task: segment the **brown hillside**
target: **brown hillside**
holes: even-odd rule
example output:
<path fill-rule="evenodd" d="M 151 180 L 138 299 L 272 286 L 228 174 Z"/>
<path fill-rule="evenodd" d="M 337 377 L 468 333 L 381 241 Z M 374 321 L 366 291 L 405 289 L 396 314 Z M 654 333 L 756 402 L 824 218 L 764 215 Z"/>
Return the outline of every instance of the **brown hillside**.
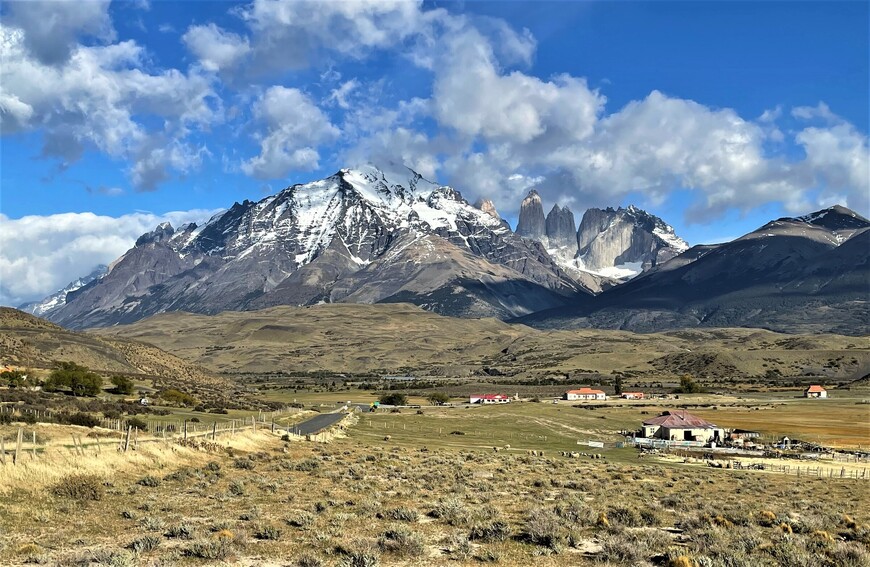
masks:
<path fill-rule="evenodd" d="M 597 330 L 541 331 L 492 319 L 459 319 L 444 317 L 407 304 L 354 305 L 330 304 L 299 308 L 283 306 L 252 312 L 227 312 L 214 316 L 173 313 L 159 315 L 133 324 L 92 331 L 100 336 L 122 337 L 146 342 L 215 371 L 230 373 L 311 372 L 394 374 L 411 372 L 418 375 L 470 376 L 490 373 L 527 378 L 581 374 L 585 371 L 607 374 L 616 371 L 653 379 L 690 373 L 709 379 L 762 377 L 772 372 L 781 377 L 815 376 L 836 381 L 853 380 L 856 370 L 870 364 L 870 351 L 860 339 L 835 335 L 787 335 L 754 329 L 699 329 L 652 334 Z"/>

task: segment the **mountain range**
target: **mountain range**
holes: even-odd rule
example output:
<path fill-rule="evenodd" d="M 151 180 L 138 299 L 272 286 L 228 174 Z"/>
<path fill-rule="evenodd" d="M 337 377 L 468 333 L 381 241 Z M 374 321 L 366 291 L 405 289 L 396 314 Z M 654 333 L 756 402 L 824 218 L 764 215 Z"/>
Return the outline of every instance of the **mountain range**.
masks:
<path fill-rule="evenodd" d="M 860 334 L 867 329 L 869 221 L 846 208 L 835 207 L 803 217 L 779 219 L 728 244 L 689 247 L 664 221 L 635 207 L 586 210 L 576 231 L 573 212 L 557 203 L 545 217 L 541 198 L 534 190 L 522 201 L 516 233 L 488 200 L 472 205 L 454 188 L 433 183 L 403 166 L 386 170 L 370 166 L 342 170 L 323 180 L 294 185 L 259 201 L 238 203 L 201 225 L 190 224 L 175 228 L 165 223 L 138 238 L 135 246 L 105 269 L 79 281 L 27 309 L 72 329 L 127 323 L 170 310 L 203 314 L 322 303 L 412 303 L 445 315 L 464 317 L 494 317 L 542 327 L 599 327 L 646 331 L 691 326 L 751 326 Z"/>
<path fill-rule="evenodd" d="M 717 245 L 695 246 L 618 287 L 589 300 L 581 298 L 568 310 L 549 310 L 518 319 L 533 326 L 555 328 L 587 327 L 645 331 L 690 327 L 757 327 L 790 332 L 831 332 L 848 335 L 868 335 L 870 283 L 870 221 L 845 207 L 835 206 L 806 216 L 777 219 L 733 241 Z"/>

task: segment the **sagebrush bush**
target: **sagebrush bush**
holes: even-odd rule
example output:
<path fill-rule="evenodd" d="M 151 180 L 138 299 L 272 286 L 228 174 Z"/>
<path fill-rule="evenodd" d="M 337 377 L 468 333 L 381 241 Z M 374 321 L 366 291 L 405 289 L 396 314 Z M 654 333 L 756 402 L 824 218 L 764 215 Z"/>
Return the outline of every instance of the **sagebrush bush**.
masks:
<path fill-rule="evenodd" d="M 402 525 L 392 526 L 392 527 L 381 534 L 378 540 L 378 546 L 383 552 L 392 553 L 404 557 L 416 557 L 423 554 L 424 548 L 422 537 L 408 528 Z"/>
<path fill-rule="evenodd" d="M 566 531 L 559 516 L 550 509 L 540 508 L 534 508 L 527 513 L 524 529 L 524 534 L 526 538 L 530 543 L 543 546 L 555 551 L 559 549 L 564 543 L 566 538 Z"/>
<path fill-rule="evenodd" d="M 146 535 L 131 542 L 127 547 L 136 554 L 147 553 L 154 550 L 160 545 L 161 541 L 159 537 L 148 535 Z"/>
<path fill-rule="evenodd" d="M 97 501 L 101 500 L 105 492 L 103 479 L 97 475 L 89 474 L 81 474 L 77 473 L 64 477 L 51 488 L 54 495 L 78 501 Z"/>

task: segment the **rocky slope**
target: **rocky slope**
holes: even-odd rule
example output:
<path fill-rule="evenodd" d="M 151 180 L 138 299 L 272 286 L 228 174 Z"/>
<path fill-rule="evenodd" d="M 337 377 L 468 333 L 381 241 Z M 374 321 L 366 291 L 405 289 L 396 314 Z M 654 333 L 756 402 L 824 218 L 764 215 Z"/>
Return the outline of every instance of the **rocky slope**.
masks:
<path fill-rule="evenodd" d="M 838 206 L 801 217 L 778 219 L 734 241 L 714 246 L 696 247 L 621 286 L 612 289 L 592 299 L 579 302 L 572 311 L 543 312 L 521 320 L 526 323 L 544 327 L 589 327 L 650 331 L 671 328 L 701 326 L 717 327 L 734 326 L 762 327 L 790 332 L 833 332 L 851 335 L 867 335 L 870 318 L 870 222 L 851 210 Z"/>
<path fill-rule="evenodd" d="M 302 185 L 295 185 L 258 202 L 237 203 L 201 226 L 187 225 L 176 229 L 166 224 L 145 235 L 98 280 L 68 295 L 67 304 L 49 314 L 52 320 L 71 327 L 103 326 L 129 322 L 157 313 L 182 310 L 201 313 L 251 309 L 271 305 L 347 301 L 414 301 L 453 316 L 495 315 L 506 318 L 566 304 L 576 293 L 585 293 L 584 286 L 557 265 L 539 242 L 517 237 L 493 210 L 484 211 L 469 204 L 456 190 L 427 181 L 407 167 L 385 172 L 371 166 L 353 170 L 342 170 L 329 178 Z M 473 288 L 474 301 L 453 300 Z M 463 262 L 447 262 L 443 258 L 462 258 Z M 434 257 L 420 253 L 432 250 Z"/>
<path fill-rule="evenodd" d="M 104 265 L 98 265 L 91 273 L 68 284 L 63 288 L 53 293 L 39 301 L 27 303 L 19 306 L 19 310 L 41 317 L 45 316 L 50 312 L 64 305 L 65 305 L 68 294 L 72 293 L 104 275 L 107 271 L 108 267 Z"/>

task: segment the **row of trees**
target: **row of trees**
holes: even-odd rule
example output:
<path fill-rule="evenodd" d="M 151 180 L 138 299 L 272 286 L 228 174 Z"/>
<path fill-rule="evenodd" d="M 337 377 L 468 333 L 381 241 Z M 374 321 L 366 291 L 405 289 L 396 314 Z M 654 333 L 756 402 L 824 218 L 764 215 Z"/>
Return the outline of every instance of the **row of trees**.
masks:
<path fill-rule="evenodd" d="M 16 388 L 26 385 L 41 385 L 43 390 L 47 392 L 59 392 L 68 391 L 75 396 L 90 397 L 96 397 L 104 388 L 104 378 L 85 366 L 69 361 L 60 361 L 55 363 L 56 368 L 45 381 L 40 382 L 31 375 L 20 370 L 5 371 L 0 374 L 0 386 Z M 132 395 L 135 390 L 135 384 L 130 378 L 120 375 L 110 377 L 110 381 L 113 386 L 113 393 L 121 395 Z"/>

